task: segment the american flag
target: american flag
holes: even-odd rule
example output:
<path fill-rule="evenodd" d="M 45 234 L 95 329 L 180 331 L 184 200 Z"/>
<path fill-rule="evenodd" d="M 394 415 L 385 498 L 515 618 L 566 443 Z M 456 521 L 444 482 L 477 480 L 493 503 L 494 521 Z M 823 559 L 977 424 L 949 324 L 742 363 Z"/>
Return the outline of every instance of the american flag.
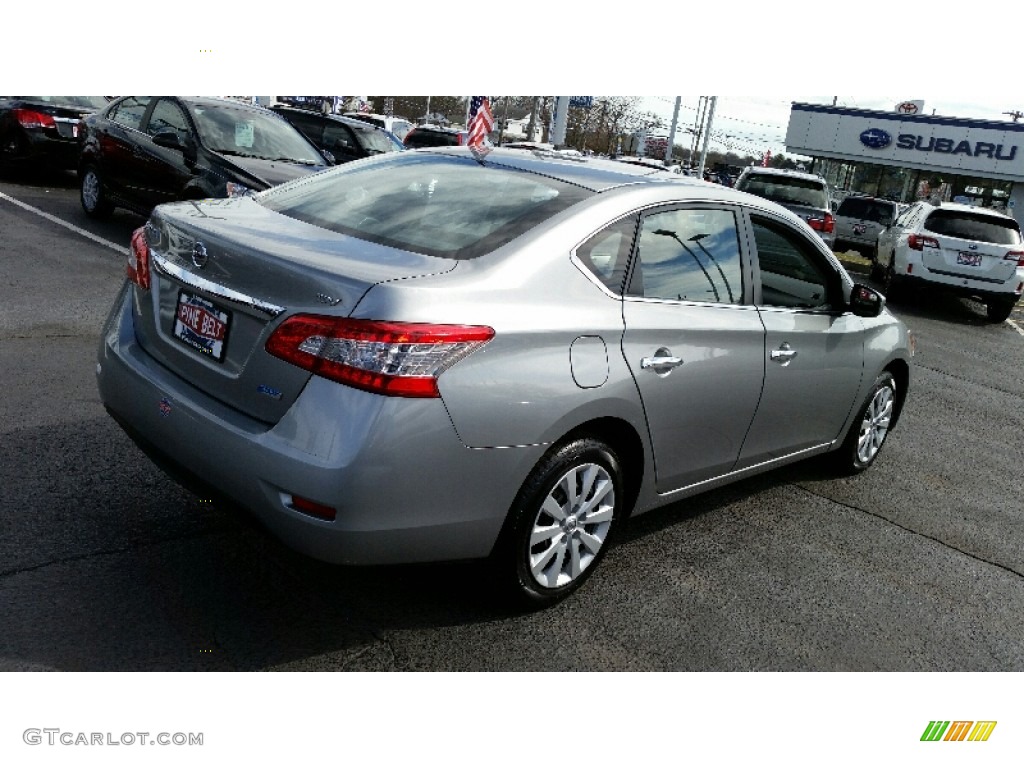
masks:
<path fill-rule="evenodd" d="M 488 97 L 484 96 L 472 96 L 470 106 L 470 114 L 468 124 L 468 136 L 467 145 L 471 147 L 484 147 L 489 133 L 493 130 L 494 122 Z"/>

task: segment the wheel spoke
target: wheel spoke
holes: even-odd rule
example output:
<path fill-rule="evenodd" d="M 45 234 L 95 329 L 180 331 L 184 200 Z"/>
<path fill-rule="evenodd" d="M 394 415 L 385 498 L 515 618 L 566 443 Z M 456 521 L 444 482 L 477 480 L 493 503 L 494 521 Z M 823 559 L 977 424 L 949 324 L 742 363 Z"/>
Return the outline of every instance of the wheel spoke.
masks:
<path fill-rule="evenodd" d="M 580 542 L 578 538 L 574 536 L 570 541 L 570 576 L 573 580 L 578 577 L 582 571 L 580 552 Z"/>
<path fill-rule="evenodd" d="M 567 501 L 565 506 L 570 512 L 576 508 L 578 502 L 577 479 L 580 469 L 580 467 L 574 468 L 564 476 L 560 483 L 566 495 Z"/>
<path fill-rule="evenodd" d="M 613 519 L 614 507 L 610 504 L 596 508 L 589 512 L 583 517 L 582 522 L 586 525 L 610 522 Z"/>
<path fill-rule="evenodd" d="M 539 543 L 550 541 L 562 533 L 561 525 L 556 524 L 549 526 L 535 526 L 531 534 L 530 543 L 531 547 Z"/>
<path fill-rule="evenodd" d="M 587 549 L 592 554 L 597 554 L 603 543 L 603 539 L 591 534 L 584 530 L 580 529 L 578 532 L 579 540 Z"/>
<path fill-rule="evenodd" d="M 542 506 L 541 511 L 551 517 L 555 520 L 560 522 L 565 520 L 566 516 L 566 512 L 565 511 L 553 496 L 549 495 L 545 500 Z"/>
<path fill-rule="evenodd" d="M 561 551 L 564 556 L 564 540 L 558 545 L 553 546 L 536 556 L 531 556 L 530 567 L 535 579 L 546 586 L 556 586 L 552 582 L 547 567 L 553 558 Z M 553 569 L 555 580 L 557 580 L 557 574 L 561 568 L 561 557 L 558 557 L 558 567 Z"/>
<path fill-rule="evenodd" d="M 591 498 L 588 498 L 581 506 L 579 512 L 580 516 L 587 516 L 591 509 L 598 507 L 603 499 L 614 489 L 614 485 L 608 477 L 602 476 L 598 482 L 594 484 L 596 487 Z"/>

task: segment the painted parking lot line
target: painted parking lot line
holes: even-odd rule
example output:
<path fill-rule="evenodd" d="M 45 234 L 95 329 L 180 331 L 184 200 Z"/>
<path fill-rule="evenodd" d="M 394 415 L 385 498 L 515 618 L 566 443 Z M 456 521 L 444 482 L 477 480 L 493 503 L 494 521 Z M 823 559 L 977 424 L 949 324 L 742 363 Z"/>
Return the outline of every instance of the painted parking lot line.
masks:
<path fill-rule="evenodd" d="M 1022 336 L 1024 336 L 1024 329 L 1018 323 L 1011 319 L 1007 319 L 1006 322 L 1012 327 Z"/>
<path fill-rule="evenodd" d="M 99 244 L 105 246 L 123 254 L 127 251 L 127 246 L 116 244 L 55 216 L 14 198 L 0 191 L 0 200 L 4 200 L 66 228 Z"/>

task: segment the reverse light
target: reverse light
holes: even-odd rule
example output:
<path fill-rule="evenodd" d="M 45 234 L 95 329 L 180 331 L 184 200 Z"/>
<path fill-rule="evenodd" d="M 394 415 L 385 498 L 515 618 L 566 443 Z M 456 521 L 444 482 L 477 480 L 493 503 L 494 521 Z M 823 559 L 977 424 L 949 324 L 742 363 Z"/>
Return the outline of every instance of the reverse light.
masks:
<path fill-rule="evenodd" d="M 922 251 L 924 247 L 936 248 L 937 250 L 940 247 L 938 241 L 932 237 L 913 234 L 909 234 L 907 243 L 909 248 L 913 250 Z"/>
<path fill-rule="evenodd" d="M 12 112 L 15 118 L 22 127 L 27 128 L 56 128 L 56 124 L 53 116 L 32 110 L 24 109 L 14 109 Z"/>
<path fill-rule="evenodd" d="M 494 329 L 484 326 L 445 325 L 364 320 L 313 315 L 296 315 L 287 319 L 273 332 L 265 345 L 268 353 L 322 377 L 359 389 L 387 396 L 439 398 L 437 379 L 440 374 L 494 337 Z"/>
<path fill-rule="evenodd" d="M 148 290 L 150 286 L 149 249 L 144 227 L 140 227 L 132 233 L 126 271 L 126 275 L 131 282 L 144 290 Z"/>

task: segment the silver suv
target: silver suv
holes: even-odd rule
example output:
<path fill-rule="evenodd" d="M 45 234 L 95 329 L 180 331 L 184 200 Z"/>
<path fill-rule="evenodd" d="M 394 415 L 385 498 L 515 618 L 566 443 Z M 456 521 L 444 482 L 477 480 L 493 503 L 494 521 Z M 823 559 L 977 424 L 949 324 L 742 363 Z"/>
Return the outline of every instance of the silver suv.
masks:
<path fill-rule="evenodd" d="M 986 305 L 989 319 L 1000 323 L 1008 318 L 1024 289 L 1024 246 L 1019 225 L 1013 218 L 994 211 L 960 204 L 943 203 L 939 207 L 920 201 L 902 214 L 892 226 L 882 231 L 877 240 L 877 255 L 872 275 L 882 280 L 885 293 L 890 296 L 904 285 L 926 285 L 982 300 Z"/>
<path fill-rule="evenodd" d="M 787 208 L 803 218 L 830 248 L 835 245 L 835 223 L 830 204 L 830 194 L 826 181 L 816 174 L 764 167 L 750 166 L 743 171 L 736 183 L 735 188 L 773 201 Z"/>
<path fill-rule="evenodd" d="M 851 195 L 843 200 L 838 207 L 835 218 L 835 250 L 844 250 L 851 247 L 874 261 L 876 240 L 883 229 L 891 225 L 897 217 L 897 204 L 890 200 L 864 195 Z"/>

